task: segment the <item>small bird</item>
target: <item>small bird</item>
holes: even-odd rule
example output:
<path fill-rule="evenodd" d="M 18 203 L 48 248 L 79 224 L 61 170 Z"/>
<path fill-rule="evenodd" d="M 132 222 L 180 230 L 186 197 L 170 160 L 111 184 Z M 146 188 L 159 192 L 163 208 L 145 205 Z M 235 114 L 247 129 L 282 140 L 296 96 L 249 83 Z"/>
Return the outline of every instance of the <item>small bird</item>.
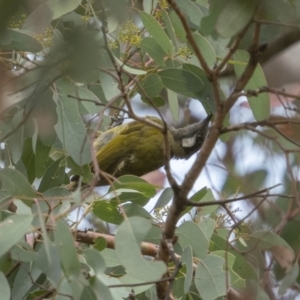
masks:
<path fill-rule="evenodd" d="M 100 170 L 112 175 L 117 178 L 123 175 L 130 175 L 141 176 L 157 169 L 164 165 L 164 138 L 162 132 L 157 129 L 139 121 L 134 121 L 129 123 L 120 125 L 112 128 L 100 134 L 94 142 L 96 157 Z M 170 158 L 179 159 L 188 159 L 200 149 L 206 137 L 208 129 L 208 125 L 212 117 L 211 112 L 202 122 L 196 123 L 182 128 L 176 129 L 172 126 L 168 126 L 168 137 L 170 152 Z M 146 117 L 146 118 L 163 126 L 162 120 L 156 117 Z M 108 185 L 106 179 L 102 177 L 96 185 Z M 75 175 L 71 179 L 71 181 L 78 181 L 79 177 Z M 93 167 L 91 163 L 92 172 Z"/>

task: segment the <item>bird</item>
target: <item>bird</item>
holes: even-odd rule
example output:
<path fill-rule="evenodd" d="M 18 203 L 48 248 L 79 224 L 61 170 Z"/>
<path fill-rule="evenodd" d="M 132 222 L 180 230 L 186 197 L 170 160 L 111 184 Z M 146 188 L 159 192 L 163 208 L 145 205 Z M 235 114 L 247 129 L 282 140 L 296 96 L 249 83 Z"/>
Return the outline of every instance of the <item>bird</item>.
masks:
<path fill-rule="evenodd" d="M 93 145 L 100 170 L 109 174 L 116 178 L 125 175 L 130 175 L 141 176 L 157 169 L 164 165 L 164 138 L 163 134 L 159 129 L 140 121 L 136 120 L 131 122 L 113 127 L 102 133 L 95 139 Z M 212 117 L 212 113 L 209 113 L 203 121 L 177 129 L 171 126 L 167 125 L 167 134 L 170 151 L 170 158 L 179 159 L 188 159 L 200 149 L 207 135 L 209 123 Z M 163 128 L 163 121 L 156 117 L 147 115 L 146 119 L 158 124 Z M 99 186 L 108 185 L 107 179 L 101 176 L 96 185 Z M 78 182 L 79 176 L 74 175 L 70 180 L 74 182 Z M 91 164 L 91 169 L 93 172 L 93 165 Z"/>

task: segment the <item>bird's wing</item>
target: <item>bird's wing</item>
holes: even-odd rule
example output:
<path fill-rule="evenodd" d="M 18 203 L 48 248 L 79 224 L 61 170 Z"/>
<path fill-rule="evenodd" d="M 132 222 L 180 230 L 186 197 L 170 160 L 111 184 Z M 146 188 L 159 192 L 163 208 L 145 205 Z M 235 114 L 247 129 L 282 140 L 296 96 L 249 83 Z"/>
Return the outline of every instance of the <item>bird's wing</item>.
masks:
<path fill-rule="evenodd" d="M 109 173 L 113 175 L 118 171 L 124 166 L 124 162 L 128 155 L 133 152 L 135 146 L 139 139 L 140 133 L 140 126 L 135 126 L 131 126 L 125 127 L 122 131 L 117 134 L 113 132 L 108 132 L 103 135 L 100 140 L 95 142 L 95 147 L 99 149 L 96 154 L 96 158 L 98 163 L 101 170 Z"/>

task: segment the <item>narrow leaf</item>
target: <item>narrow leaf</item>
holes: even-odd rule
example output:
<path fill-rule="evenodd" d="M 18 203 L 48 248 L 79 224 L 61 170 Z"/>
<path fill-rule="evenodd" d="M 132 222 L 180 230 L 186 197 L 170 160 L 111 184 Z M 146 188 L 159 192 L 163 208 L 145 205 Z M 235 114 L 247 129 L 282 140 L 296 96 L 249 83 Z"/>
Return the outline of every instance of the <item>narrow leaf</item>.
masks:
<path fill-rule="evenodd" d="M 173 51 L 173 47 L 168 36 L 154 17 L 150 15 L 145 12 L 140 12 L 139 14 L 142 21 L 145 27 L 149 33 L 156 41 L 164 51 L 167 54 L 171 54 Z"/>
<path fill-rule="evenodd" d="M 193 29 L 197 29 L 200 25 L 201 19 L 203 16 L 203 14 L 201 10 L 190 0 L 177 0 L 175 1 L 179 7 L 185 15 L 187 19 L 191 24 L 193 28 Z"/>
<path fill-rule="evenodd" d="M 64 221 L 58 220 L 56 226 L 54 233 L 55 243 L 58 249 L 58 252 L 61 260 L 61 264 L 64 271 L 65 275 L 69 278 L 79 277 L 80 273 L 80 265 L 77 256 L 74 241 L 72 235 L 68 226 Z"/>
<path fill-rule="evenodd" d="M 76 102 L 68 97 L 69 94 L 74 95 L 74 88 L 68 80 L 59 80 L 57 85 L 58 91 L 56 102 L 57 106 L 58 123 L 54 126 L 58 137 L 61 142 L 66 150 L 71 155 L 75 162 L 79 165 L 83 165 L 88 163 L 91 161 L 90 146 L 85 126 L 81 117 L 78 110 L 78 106 Z"/>
<path fill-rule="evenodd" d="M 193 276 L 193 271 L 194 273 L 193 266 L 193 255 L 191 246 L 187 246 L 184 250 L 181 256 L 181 261 L 186 267 L 186 273 L 184 285 L 184 292 L 186 293 L 188 292 L 192 282 Z"/>
<path fill-rule="evenodd" d="M 270 115 L 270 99 L 268 93 L 262 93 L 255 97 L 248 97 L 249 104 L 252 110 L 254 116 L 257 121 L 267 119 Z M 267 82 L 261 66 L 258 64 L 252 76 L 249 81 L 245 87 L 245 90 L 255 90 L 267 85 Z M 234 69 L 237 77 L 240 77 L 243 73 L 245 69 L 247 63 L 249 59 L 249 55 L 246 51 L 238 50 L 233 56 L 236 61 L 240 63 L 234 63 Z"/>

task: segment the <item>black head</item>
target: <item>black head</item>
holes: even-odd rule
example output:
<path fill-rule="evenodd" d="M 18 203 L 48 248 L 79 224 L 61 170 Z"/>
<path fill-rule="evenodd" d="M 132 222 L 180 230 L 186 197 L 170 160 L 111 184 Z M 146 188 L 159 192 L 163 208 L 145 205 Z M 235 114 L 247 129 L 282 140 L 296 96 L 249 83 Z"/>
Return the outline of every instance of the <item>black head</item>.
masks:
<path fill-rule="evenodd" d="M 173 135 L 176 146 L 174 150 L 174 157 L 188 159 L 192 155 L 198 151 L 201 147 L 206 137 L 208 130 L 208 125 L 212 117 L 211 112 L 203 121 L 178 129 L 171 129 L 171 132 Z"/>

